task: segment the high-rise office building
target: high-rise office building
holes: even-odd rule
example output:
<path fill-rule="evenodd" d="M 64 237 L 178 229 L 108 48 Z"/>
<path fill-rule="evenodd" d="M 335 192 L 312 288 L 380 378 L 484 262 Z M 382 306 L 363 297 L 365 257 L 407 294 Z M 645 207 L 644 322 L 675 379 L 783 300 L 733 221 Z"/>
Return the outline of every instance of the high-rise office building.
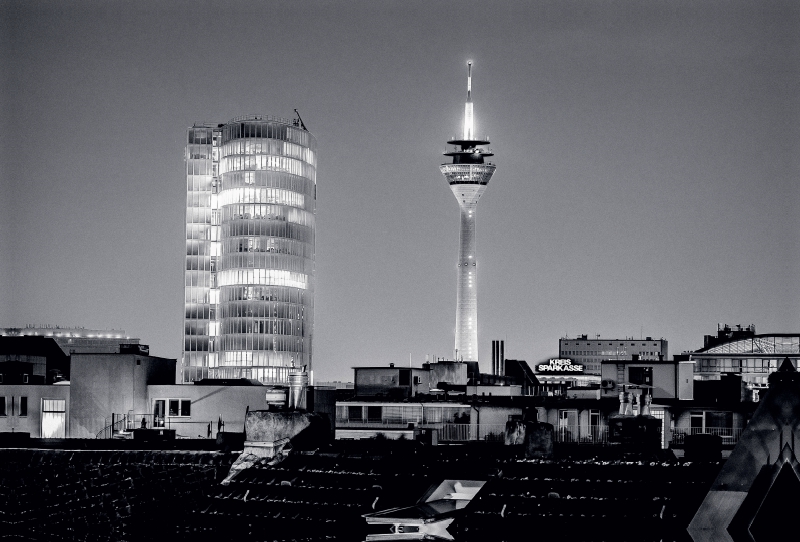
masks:
<path fill-rule="evenodd" d="M 311 369 L 312 355 L 316 185 L 316 140 L 299 119 L 291 120 L 267 116 L 242 116 L 223 124 L 196 124 L 188 129 L 186 152 L 187 205 L 186 216 L 185 317 L 182 380 L 188 382 L 208 378 L 251 378 L 269 384 L 286 384 L 291 367 Z"/>
<path fill-rule="evenodd" d="M 642 361 L 651 360 L 663 360 L 668 358 L 668 341 L 662 338 L 656 339 L 649 337 L 637 340 L 633 338 L 617 339 L 600 339 L 599 334 L 592 338 L 584 334 L 574 338 L 563 337 L 559 341 L 559 357 L 571 360 L 573 364 L 583 365 L 584 374 L 595 375 L 601 375 L 601 362 L 612 360 L 630 360 L 634 354 Z"/>
<path fill-rule="evenodd" d="M 480 146 L 490 144 L 486 138 L 480 139 L 475 135 L 473 111 L 471 96 L 471 62 L 468 62 L 468 72 L 467 97 L 462 138 L 455 137 L 447 143 L 453 145 L 453 149 L 443 154 L 453 158 L 452 164 L 441 164 L 440 169 L 448 182 L 460 206 L 460 236 L 457 266 L 457 297 L 455 343 L 455 356 L 457 360 L 470 361 L 478 361 L 477 281 L 476 226 L 476 214 L 477 204 L 497 167 L 483 159 L 494 155 Z"/>

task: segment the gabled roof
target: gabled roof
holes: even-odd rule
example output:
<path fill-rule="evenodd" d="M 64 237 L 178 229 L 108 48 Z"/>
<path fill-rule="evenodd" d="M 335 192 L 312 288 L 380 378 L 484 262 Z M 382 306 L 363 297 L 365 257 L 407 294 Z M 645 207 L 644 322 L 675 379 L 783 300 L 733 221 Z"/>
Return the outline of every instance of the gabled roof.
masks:
<path fill-rule="evenodd" d="M 769 376 L 770 386 L 741 436 L 739 441 L 712 486 L 689 526 L 689 532 L 696 540 L 733 541 L 736 537 L 747 541 L 752 526 L 758 519 L 758 513 L 779 477 L 793 476 L 799 483 L 796 441 L 795 435 L 800 429 L 800 376 L 788 356 L 777 371 Z"/>

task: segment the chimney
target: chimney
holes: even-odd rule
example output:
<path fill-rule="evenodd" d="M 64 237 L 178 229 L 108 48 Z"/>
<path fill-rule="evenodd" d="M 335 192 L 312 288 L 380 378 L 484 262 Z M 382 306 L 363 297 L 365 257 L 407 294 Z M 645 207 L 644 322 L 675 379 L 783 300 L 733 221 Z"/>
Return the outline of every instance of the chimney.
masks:
<path fill-rule="evenodd" d="M 632 415 L 631 397 L 631 393 L 624 390 L 624 385 L 623 390 L 619 395 L 620 404 L 619 413 L 621 415 Z"/>
<path fill-rule="evenodd" d="M 295 370 L 289 372 L 289 383 L 288 406 L 288 410 L 306 410 L 306 396 L 308 384 L 308 374 L 305 370 L 305 366 L 299 371 Z"/>

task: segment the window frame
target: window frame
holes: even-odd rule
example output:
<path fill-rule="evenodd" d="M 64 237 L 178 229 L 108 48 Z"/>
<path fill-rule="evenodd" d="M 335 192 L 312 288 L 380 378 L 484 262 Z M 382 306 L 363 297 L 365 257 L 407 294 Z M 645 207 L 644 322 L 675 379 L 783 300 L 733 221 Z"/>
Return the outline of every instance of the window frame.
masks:
<path fill-rule="evenodd" d="M 164 407 L 160 417 L 167 418 L 192 418 L 192 399 L 188 398 L 174 397 L 159 397 L 154 399 L 153 398 L 152 409 L 154 416 L 158 417 L 157 410 L 156 408 L 159 401 L 163 402 Z M 176 402 L 177 414 L 173 414 L 172 404 Z M 189 413 L 185 413 L 187 409 Z"/>

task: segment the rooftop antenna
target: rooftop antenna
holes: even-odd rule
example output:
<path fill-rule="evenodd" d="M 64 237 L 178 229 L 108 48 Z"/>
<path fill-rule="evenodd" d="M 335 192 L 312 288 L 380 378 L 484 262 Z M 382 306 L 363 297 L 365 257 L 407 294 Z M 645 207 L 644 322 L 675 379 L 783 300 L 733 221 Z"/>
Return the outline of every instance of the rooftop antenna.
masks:
<path fill-rule="evenodd" d="M 465 107 L 465 119 L 463 139 L 467 141 L 472 140 L 474 131 L 473 110 L 473 106 L 471 98 L 471 69 L 472 63 L 471 59 L 468 63 L 468 81 L 467 88 L 468 92 L 467 97 L 467 101 Z"/>
<path fill-rule="evenodd" d="M 307 130 L 307 129 L 303 122 L 298 110 L 295 107 L 294 111 L 296 114 L 301 128 L 305 130 Z"/>

